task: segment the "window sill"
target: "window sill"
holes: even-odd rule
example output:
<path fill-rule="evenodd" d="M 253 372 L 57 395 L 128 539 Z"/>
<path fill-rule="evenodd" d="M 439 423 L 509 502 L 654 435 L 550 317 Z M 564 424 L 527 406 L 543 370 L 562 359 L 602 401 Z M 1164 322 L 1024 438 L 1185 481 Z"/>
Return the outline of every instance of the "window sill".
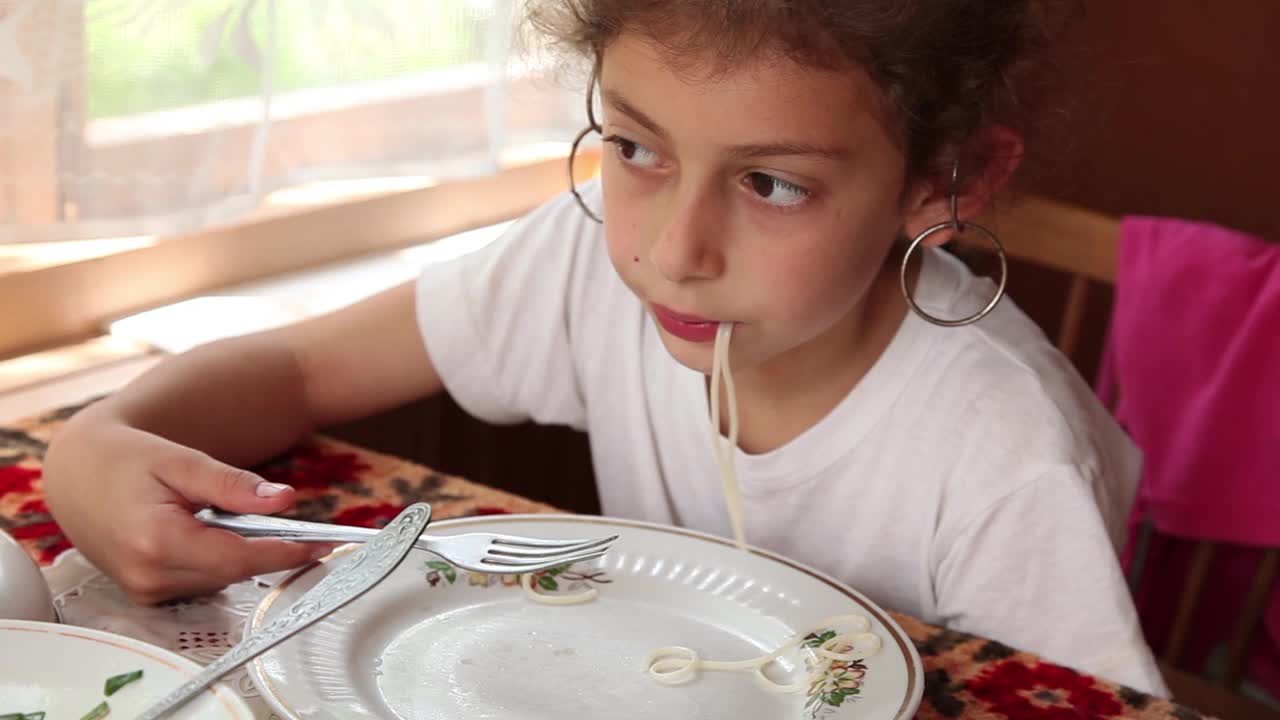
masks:
<path fill-rule="evenodd" d="M 0 360 L 99 337 L 110 323 L 137 313 L 226 288 L 406 248 L 511 220 L 529 211 L 565 189 L 565 157 L 559 156 L 526 158 L 488 177 L 436 184 L 319 207 L 269 207 L 252 220 L 208 231 L 158 240 L 134 237 L 118 247 L 100 247 L 79 257 L 33 261 L 0 276 L 0 306 L 10 310 L 8 321 L 0 326 Z M 595 174 L 599 151 L 581 152 L 577 166 L 579 182 Z"/>
<path fill-rule="evenodd" d="M 159 362 L 166 354 L 182 352 L 200 344 L 278 326 L 328 312 L 416 277 L 424 264 L 442 262 L 480 248 L 496 239 L 512 223 L 508 221 L 395 251 L 298 272 L 230 288 L 149 310 L 111 323 L 108 334 L 85 341 L 0 362 L 0 423 L 18 419 L 116 390 Z"/>

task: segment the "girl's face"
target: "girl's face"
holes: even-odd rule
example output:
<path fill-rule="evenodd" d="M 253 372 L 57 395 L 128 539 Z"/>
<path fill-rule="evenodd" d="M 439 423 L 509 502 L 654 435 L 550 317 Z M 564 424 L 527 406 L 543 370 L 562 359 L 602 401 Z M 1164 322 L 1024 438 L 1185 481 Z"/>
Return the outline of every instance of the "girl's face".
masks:
<path fill-rule="evenodd" d="M 876 88 L 861 72 L 825 72 L 778 59 L 745 65 L 713 79 L 669 67 L 650 43 L 625 33 L 605 49 L 600 73 L 606 150 L 602 171 L 605 228 L 611 260 L 621 277 L 649 309 L 671 354 L 682 364 L 705 373 L 710 371 L 716 323 L 734 322 L 732 362 L 735 372 L 821 366 L 823 360 L 847 351 L 865 321 L 880 311 L 864 302 L 883 265 L 897 233 L 909 222 L 914 193 L 904 193 L 905 159 L 876 116 Z M 900 319 L 904 304 L 891 309 Z"/>

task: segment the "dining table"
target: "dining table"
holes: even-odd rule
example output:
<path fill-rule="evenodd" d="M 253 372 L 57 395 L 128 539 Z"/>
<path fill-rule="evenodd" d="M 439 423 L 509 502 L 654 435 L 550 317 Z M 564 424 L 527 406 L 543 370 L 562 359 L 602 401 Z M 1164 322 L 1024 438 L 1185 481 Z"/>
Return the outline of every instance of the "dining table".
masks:
<path fill-rule="evenodd" d="M 147 606 L 132 603 L 107 575 L 100 572 L 71 545 L 45 503 L 41 461 L 52 437 L 86 403 L 51 409 L 0 426 L 0 529 L 14 536 L 40 566 L 51 589 L 61 622 L 121 634 L 171 650 L 202 665 L 213 661 L 239 641 L 249 616 L 283 573 L 252 578 L 213 595 Z M 917 649 L 924 668 L 923 697 L 915 717 L 971 720 L 1039 718 L 1050 719 L 1115 718 L 1196 720 L 1205 716 L 1194 709 L 1053 663 L 985 637 L 941 627 L 887 608 Z M 383 526 L 408 505 L 425 501 L 432 507 L 433 521 L 471 516 L 563 512 L 558 508 L 410 461 L 315 433 L 278 457 L 252 469 L 268 480 L 289 484 L 297 490 L 297 503 L 284 515 L 306 520 L 375 528 Z M 224 679 L 263 720 L 279 720 L 243 668 Z"/>

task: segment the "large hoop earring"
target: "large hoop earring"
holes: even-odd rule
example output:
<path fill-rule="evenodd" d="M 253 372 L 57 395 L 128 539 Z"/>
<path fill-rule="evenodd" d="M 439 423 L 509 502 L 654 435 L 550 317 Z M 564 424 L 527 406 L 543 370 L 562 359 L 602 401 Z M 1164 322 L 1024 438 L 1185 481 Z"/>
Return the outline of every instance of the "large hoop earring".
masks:
<path fill-rule="evenodd" d="M 568 160 L 568 180 L 570 190 L 581 210 L 591 219 L 598 223 L 603 224 L 603 220 L 598 214 L 588 207 L 577 188 L 574 169 L 574 163 L 577 151 L 582 141 L 592 132 L 601 132 L 602 128 L 595 119 L 593 105 L 594 91 L 597 79 L 597 72 L 593 69 L 589 81 L 586 97 L 586 112 L 589 125 L 579 132 L 572 143 Z"/>
<path fill-rule="evenodd" d="M 976 322 L 990 313 L 1004 296 L 1008 277 L 1007 259 L 1004 247 L 995 234 L 985 227 L 976 223 L 960 221 L 958 217 L 958 162 L 953 167 L 950 203 L 952 218 L 949 220 L 930 226 L 914 237 L 903 256 L 900 272 L 900 283 L 902 292 L 910 308 L 921 318 L 935 325 L 946 327 L 955 327 L 968 325 Z M 932 315 L 921 308 L 916 302 L 908 285 L 908 266 L 912 253 L 931 235 L 950 228 L 958 233 L 971 229 L 976 230 L 990 241 L 994 247 L 1000 263 L 1000 273 L 998 286 L 995 295 L 984 308 L 969 316 L 957 319 L 945 319 Z"/>

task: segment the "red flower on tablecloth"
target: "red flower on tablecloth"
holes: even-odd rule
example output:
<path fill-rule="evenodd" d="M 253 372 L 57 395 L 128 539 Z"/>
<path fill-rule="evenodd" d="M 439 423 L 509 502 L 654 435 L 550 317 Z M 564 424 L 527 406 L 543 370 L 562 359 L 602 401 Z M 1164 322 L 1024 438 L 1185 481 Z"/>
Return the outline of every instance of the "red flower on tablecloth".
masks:
<path fill-rule="evenodd" d="M 1024 718 L 1043 718 L 1049 720 L 1103 719 L 1121 715 L 1124 711 L 1122 704 L 1091 678 L 1064 667 L 1050 664 L 1028 665 L 1018 660 L 1008 660 L 988 669 L 976 678 L 966 683 L 969 693 L 986 704 L 990 710 L 1013 720 Z"/>
<path fill-rule="evenodd" d="M 29 493 L 33 491 L 33 485 L 35 480 L 41 477 L 41 470 L 21 467 L 16 465 L 0 466 L 0 498 L 11 492 L 22 493 Z"/>
<path fill-rule="evenodd" d="M 384 526 L 404 510 L 404 506 L 387 503 L 374 503 L 376 504 L 359 505 L 345 509 L 334 515 L 332 522 L 337 524 L 379 528 Z"/>
<path fill-rule="evenodd" d="M 478 506 L 473 510 L 473 514 L 481 516 L 488 515 L 496 515 L 511 514 L 510 510 L 504 508 L 493 506 Z"/>
<path fill-rule="evenodd" d="M 269 481 L 287 484 L 297 489 L 326 489 L 334 485 L 359 483 L 361 474 L 373 467 L 361 460 L 358 454 L 353 452 L 328 452 L 314 445 L 304 445 L 295 449 L 282 459 L 268 464 L 258 469 L 259 474 Z"/>
<path fill-rule="evenodd" d="M 19 507 L 16 525 L 10 531 L 14 538 L 33 551 L 37 561 L 42 564 L 52 563 L 57 556 L 72 546 L 50 514 L 44 499 L 34 499 L 28 501 Z"/>

